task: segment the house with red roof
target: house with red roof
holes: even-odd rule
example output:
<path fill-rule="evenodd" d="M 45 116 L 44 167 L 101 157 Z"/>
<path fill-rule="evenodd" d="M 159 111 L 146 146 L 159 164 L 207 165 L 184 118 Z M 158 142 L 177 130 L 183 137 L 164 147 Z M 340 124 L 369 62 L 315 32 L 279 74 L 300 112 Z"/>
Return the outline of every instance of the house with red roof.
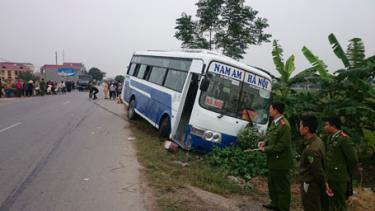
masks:
<path fill-rule="evenodd" d="M 15 81 L 18 77 L 19 74 L 23 72 L 28 72 L 33 73 L 34 69 L 34 65 L 30 63 L 24 63 L 6 62 L 0 62 L 0 78 L 3 80 L 8 80 Z"/>

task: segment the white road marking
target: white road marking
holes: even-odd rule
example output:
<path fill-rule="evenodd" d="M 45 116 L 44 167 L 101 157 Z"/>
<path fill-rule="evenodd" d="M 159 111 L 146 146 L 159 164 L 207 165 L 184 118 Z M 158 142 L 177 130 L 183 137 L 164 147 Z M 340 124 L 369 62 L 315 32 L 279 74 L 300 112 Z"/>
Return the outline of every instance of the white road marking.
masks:
<path fill-rule="evenodd" d="M 69 101 L 67 101 L 63 103 L 65 105 L 71 102 Z"/>
<path fill-rule="evenodd" d="M 0 130 L 0 133 L 12 128 L 17 126 L 23 123 L 19 122 L 17 123 L 16 123 L 6 128 Z"/>

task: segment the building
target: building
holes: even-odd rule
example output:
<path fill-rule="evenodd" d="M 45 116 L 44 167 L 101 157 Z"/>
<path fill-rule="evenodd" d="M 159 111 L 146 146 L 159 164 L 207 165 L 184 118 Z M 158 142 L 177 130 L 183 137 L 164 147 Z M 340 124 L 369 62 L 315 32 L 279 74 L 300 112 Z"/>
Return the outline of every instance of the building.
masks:
<path fill-rule="evenodd" d="M 61 65 L 53 65 L 49 64 L 43 65 L 40 69 L 40 73 L 43 79 L 44 78 L 46 81 L 51 80 L 56 82 L 59 81 L 75 81 L 75 83 L 78 79 L 78 75 L 86 73 L 86 69 L 82 63 L 64 63 Z"/>
<path fill-rule="evenodd" d="M 3 80 L 9 80 L 14 81 L 17 79 L 19 74 L 23 72 L 28 72 L 33 73 L 34 69 L 34 65 L 30 63 L 23 63 L 5 62 L 0 62 L 0 78 Z"/>

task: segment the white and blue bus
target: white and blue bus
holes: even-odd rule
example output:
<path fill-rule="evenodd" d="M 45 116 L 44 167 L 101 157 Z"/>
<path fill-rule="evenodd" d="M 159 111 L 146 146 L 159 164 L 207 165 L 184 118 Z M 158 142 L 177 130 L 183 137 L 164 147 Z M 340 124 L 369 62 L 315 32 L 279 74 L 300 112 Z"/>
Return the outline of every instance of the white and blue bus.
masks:
<path fill-rule="evenodd" d="M 237 133 L 251 122 L 262 132 L 266 130 L 268 119 L 268 109 L 270 104 L 271 90 L 271 78 L 266 72 L 210 51 L 202 50 L 187 50 L 183 51 L 151 51 L 135 52 L 127 69 L 121 98 L 128 107 L 128 118 L 132 120 L 140 116 L 149 122 L 159 130 L 159 134 L 172 140 L 184 149 L 191 149 L 204 152 L 208 151 L 214 146 L 223 147 L 235 143 Z"/>

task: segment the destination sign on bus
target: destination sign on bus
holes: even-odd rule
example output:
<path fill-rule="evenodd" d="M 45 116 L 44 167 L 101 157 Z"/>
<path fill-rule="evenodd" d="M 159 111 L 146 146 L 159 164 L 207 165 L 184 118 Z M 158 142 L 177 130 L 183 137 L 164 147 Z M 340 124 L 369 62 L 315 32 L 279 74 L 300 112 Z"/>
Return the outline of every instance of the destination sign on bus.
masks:
<path fill-rule="evenodd" d="M 227 65 L 215 62 L 212 62 L 210 66 L 209 71 L 212 72 L 234 79 L 242 81 L 253 86 L 257 88 L 268 90 L 270 91 L 271 89 L 271 81 L 265 78 L 260 76 L 253 73 L 247 72 L 237 68 Z"/>

